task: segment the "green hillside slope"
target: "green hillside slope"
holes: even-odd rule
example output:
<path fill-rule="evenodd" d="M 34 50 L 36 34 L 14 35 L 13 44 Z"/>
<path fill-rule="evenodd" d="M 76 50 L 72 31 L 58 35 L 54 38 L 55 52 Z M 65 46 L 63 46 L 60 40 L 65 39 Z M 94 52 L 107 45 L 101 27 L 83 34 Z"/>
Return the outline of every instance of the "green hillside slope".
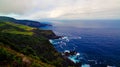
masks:
<path fill-rule="evenodd" d="M 25 67 L 29 66 L 34 67 L 64 67 L 63 64 L 63 60 L 61 56 L 50 43 L 48 39 L 49 38 L 51 37 L 49 36 L 55 36 L 52 31 L 46 30 L 42 30 L 30 27 L 23 25 L 17 24 L 10 22 L 8 22 L 0 21 L 0 66 L 6 67 L 7 66 L 14 67 L 18 66 L 21 67 Z"/>

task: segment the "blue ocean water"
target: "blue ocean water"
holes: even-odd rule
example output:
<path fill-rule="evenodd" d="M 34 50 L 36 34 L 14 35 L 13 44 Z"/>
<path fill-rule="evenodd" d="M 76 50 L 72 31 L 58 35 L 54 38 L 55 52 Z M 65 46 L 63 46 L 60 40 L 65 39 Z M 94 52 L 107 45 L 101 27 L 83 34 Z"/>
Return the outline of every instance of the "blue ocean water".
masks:
<path fill-rule="evenodd" d="M 51 28 L 57 35 L 64 36 L 64 38 L 62 39 L 53 40 L 54 44 L 53 44 L 55 47 L 59 52 L 63 52 L 65 50 L 74 50 L 80 53 L 85 58 L 88 60 L 95 60 L 99 62 L 100 63 L 101 63 L 114 66 L 120 67 L 120 30 L 119 25 L 120 27 L 120 21 L 116 20 L 108 21 L 102 21 L 98 20 L 100 21 L 88 21 L 82 22 L 84 21 L 80 22 L 82 21 L 75 21 L 75 24 L 74 22 L 73 24 L 74 21 L 70 22 L 71 21 L 67 22 L 69 21 L 60 22 L 64 24 L 60 24 L 62 25 L 58 24 L 58 25 L 56 24 L 52 25 L 55 26 Z M 83 25 L 83 26 L 81 25 L 82 23 Z"/>

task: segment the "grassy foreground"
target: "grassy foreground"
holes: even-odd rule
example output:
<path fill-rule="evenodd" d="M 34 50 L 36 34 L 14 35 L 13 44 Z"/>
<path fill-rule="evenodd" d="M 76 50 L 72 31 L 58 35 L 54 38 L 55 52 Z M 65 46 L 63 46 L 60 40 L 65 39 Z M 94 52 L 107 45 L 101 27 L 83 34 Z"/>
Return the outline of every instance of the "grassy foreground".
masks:
<path fill-rule="evenodd" d="M 50 36 L 54 34 L 52 33 L 54 32 L 46 30 L 42 30 L 38 29 L 23 25 L 10 22 L 8 22 L 0 21 L 0 66 L 5 67 L 65 67 L 64 65 L 64 61 L 60 54 L 58 53 L 49 41 L 47 37 L 45 36 Z M 35 33 L 34 31 L 35 29 Z"/>

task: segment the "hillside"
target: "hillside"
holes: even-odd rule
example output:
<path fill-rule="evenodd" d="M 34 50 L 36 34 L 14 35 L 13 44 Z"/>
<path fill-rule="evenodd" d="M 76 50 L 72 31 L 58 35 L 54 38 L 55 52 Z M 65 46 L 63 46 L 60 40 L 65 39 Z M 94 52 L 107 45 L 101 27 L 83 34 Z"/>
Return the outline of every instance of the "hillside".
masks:
<path fill-rule="evenodd" d="M 5 66 L 16 67 L 46 67 L 65 67 L 62 65 L 64 65 L 63 63 L 64 61 L 62 57 L 61 56 L 50 43 L 48 39 L 54 37 L 54 38 L 57 37 L 52 31 L 48 30 L 43 30 L 19 24 L 14 23 L 12 22 L 0 21 L 0 66 L 7 67 Z"/>
<path fill-rule="evenodd" d="M 38 28 L 41 27 L 48 26 L 52 26 L 49 24 L 44 24 L 37 21 L 29 20 L 20 20 L 13 18 L 4 16 L 0 16 L 0 21 L 11 22 L 25 25 Z"/>

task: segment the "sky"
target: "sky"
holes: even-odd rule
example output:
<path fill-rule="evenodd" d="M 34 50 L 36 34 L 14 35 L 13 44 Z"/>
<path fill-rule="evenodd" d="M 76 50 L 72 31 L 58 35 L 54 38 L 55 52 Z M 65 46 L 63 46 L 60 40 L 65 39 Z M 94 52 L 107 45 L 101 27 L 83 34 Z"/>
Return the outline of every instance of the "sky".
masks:
<path fill-rule="evenodd" d="M 120 19 L 120 0 L 0 0 L 0 15 L 3 16 L 8 16 L 20 19 Z"/>

